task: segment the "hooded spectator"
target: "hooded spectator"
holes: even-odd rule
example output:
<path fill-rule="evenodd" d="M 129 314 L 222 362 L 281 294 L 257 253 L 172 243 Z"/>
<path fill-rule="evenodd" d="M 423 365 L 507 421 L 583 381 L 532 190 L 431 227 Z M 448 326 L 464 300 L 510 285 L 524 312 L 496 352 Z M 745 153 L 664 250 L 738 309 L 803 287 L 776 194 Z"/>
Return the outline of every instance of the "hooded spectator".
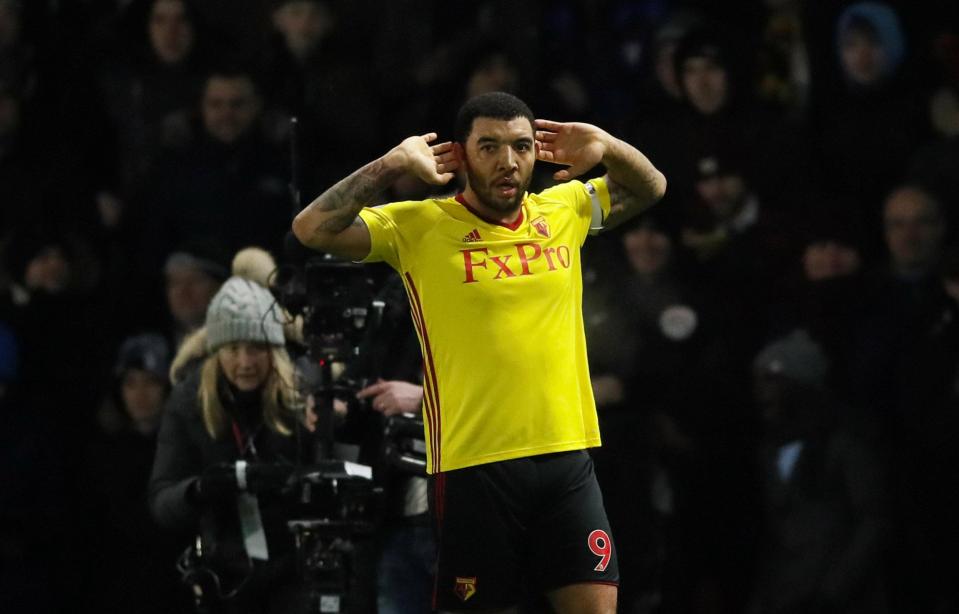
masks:
<path fill-rule="evenodd" d="M 635 141 L 651 156 L 670 178 L 670 194 L 667 198 L 679 202 L 687 201 L 695 192 L 697 162 L 704 152 L 711 152 L 730 143 L 736 143 L 747 153 L 744 157 L 752 162 L 751 175 L 754 188 L 760 195 L 783 204 L 800 193 L 807 177 L 806 146 L 797 125 L 772 114 L 766 107 L 758 106 L 744 77 L 744 67 L 733 60 L 738 54 L 729 34 L 712 27 L 702 27 L 689 31 L 680 41 L 674 53 L 675 78 L 683 97 L 682 111 L 673 116 L 649 118 L 639 121 Z"/>
<path fill-rule="evenodd" d="M 188 608 L 188 602 L 172 562 L 188 543 L 186 536 L 168 533 L 155 525 L 146 506 L 146 491 L 155 452 L 162 411 L 169 391 L 168 374 L 170 351 L 164 338 L 154 333 L 144 333 L 125 339 L 118 350 L 113 372 L 114 393 L 100 411 L 101 429 L 87 444 L 79 487 L 82 498 L 77 508 L 84 520 L 77 528 L 78 550 L 83 556 L 81 589 L 84 601 L 100 611 L 132 611 L 157 614 Z"/>
<path fill-rule="evenodd" d="M 887 4 L 875 2 L 859 2 L 845 9 L 839 17 L 837 28 L 837 48 L 843 76 L 850 88 L 866 90 L 879 87 L 894 76 L 902 65 L 905 54 L 905 40 L 898 16 Z"/>
<path fill-rule="evenodd" d="M 815 124 L 817 164 L 820 168 L 825 190 L 849 203 L 871 225 L 865 255 L 868 261 L 876 261 L 881 252 L 877 213 L 885 195 L 899 182 L 904 179 L 908 161 L 930 130 L 920 98 L 915 96 L 906 77 L 909 73 L 903 69 L 908 49 L 897 14 L 884 3 L 862 2 L 852 5 L 843 11 L 836 24 L 836 57 L 843 85 L 839 91 L 816 102 Z M 890 118 L 895 118 L 894 125 L 890 125 Z"/>

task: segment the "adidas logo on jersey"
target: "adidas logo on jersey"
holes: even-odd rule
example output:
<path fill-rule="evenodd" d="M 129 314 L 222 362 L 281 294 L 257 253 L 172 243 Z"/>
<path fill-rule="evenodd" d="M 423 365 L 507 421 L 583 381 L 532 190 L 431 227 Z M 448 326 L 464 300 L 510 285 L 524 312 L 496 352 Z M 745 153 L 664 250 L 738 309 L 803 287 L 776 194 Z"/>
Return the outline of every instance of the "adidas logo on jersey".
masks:
<path fill-rule="evenodd" d="M 480 241 L 481 237 L 478 230 L 474 228 L 472 231 L 463 237 L 463 242 L 473 242 Z"/>

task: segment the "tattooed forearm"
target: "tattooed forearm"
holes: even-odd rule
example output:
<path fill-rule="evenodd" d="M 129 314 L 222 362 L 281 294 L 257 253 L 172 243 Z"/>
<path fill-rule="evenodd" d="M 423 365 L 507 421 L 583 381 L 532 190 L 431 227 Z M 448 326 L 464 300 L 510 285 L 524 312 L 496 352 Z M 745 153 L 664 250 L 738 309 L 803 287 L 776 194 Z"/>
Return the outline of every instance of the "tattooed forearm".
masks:
<path fill-rule="evenodd" d="M 324 232 L 337 233 L 348 227 L 355 219 L 359 211 L 396 180 L 401 171 L 389 167 L 382 158 L 369 163 L 330 188 L 314 200 L 301 215 L 316 218 L 315 230 Z"/>
<path fill-rule="evenodd" d="M 639 202 L 635 195 L 630 191 L 611 180 L 607 181 L 610 198 L 610 215 L 618 214 L 626 210 L 639 207 Z"/>
<path fill-rule="evenodd" d="M 611 206 L 609 215 L 604 224 L 605 229 L 613 228 L 657 202 L 664 194 L 666 186 L 665 178 L 642 153 L 623 141 L 615 140 L 607 151 L 603 161 L 607 168 L 607 175 Z"/>

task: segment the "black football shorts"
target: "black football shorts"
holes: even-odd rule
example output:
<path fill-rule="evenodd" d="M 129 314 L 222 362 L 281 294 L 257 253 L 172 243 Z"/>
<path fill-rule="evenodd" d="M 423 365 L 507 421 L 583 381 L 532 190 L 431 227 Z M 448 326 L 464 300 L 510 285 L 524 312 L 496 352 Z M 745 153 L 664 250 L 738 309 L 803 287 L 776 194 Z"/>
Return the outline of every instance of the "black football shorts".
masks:
<path fill-rule="evenodd" d="M 617 585 L 619 578 L 617 558 L 600 490 L 589 453 L 579 450 L 497 462 L 431 475 L 430 508 L 437 534 L 438 555 L 433 607 L 442 611 L 498 609 L 522 603 L 528 596 L 572 584 L 593 582 Z"/>

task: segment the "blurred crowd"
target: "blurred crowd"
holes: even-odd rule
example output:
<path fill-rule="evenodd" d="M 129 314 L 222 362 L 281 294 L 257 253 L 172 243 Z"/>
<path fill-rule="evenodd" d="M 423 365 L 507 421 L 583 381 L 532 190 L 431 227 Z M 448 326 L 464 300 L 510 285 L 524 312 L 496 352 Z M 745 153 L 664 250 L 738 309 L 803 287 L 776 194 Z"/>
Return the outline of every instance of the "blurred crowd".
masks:
<path fill-rule="evenodd" d="M 628 227 L 588 240 L 584 255 L 586 329 L 605 446 L 594 455 L 621 558 L 624 613 L 959 612 L 955 562 L 959 483 L 959 156 L 959 6 L 946 0 L 873 2 L 624 0 L 531 2 L 267 0 L 0 0 L 0 507 L 0 611 L 75 611 L 81 600 L 103 611 L 181 612 L 190 604 L 172 565 L 186 538 L 161 532 L 147 513 L 145 496 L 172 358 L 182 340 L 203 323 L 208 303 L 229 275 L 231 255 L 244 246 L 261 245 L 283 263 L 297 250 L 286 237 L 292 217 L 314 195 L 409 135 L 435 131 L 446 141 L 459 103 L 484 91 L 511 91 L 543 118 L 594 123 L 643 150 L 670 181 L 666 199 Z M 383 201 L 427 197 L 432 188 L 403 178 Z M 552 170 L 539 165 L 533 190 L 549 186 Z"/>

